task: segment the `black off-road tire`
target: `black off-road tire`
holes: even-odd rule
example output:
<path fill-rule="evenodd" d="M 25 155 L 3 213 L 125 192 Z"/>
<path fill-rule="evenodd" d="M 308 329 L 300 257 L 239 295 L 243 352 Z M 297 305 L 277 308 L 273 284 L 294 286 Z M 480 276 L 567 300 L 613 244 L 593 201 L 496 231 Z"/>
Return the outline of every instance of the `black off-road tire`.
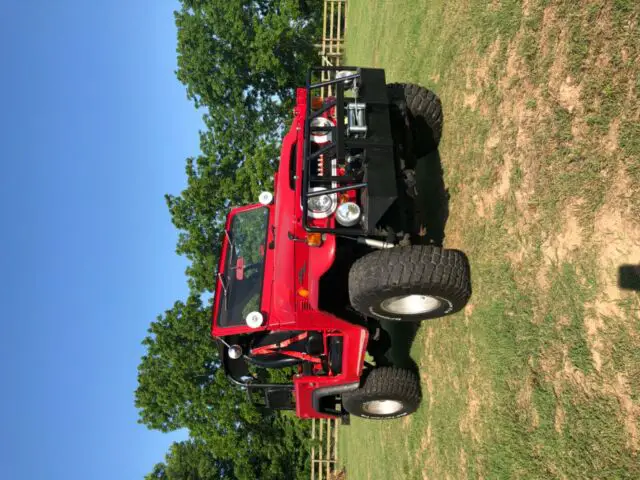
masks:
<path fill-rule="evenodd" d="M 405 102 L 409 115 L 409 120 L 414 138 L 414 147 L 417 147 L 417 155 L 421 156 L 427 153 L 431 149 L 437 148 L 441 139 L 443 127 L 443 115 L 442 104 L 438 96 L 430 90 L 416 84 L 392 83 L 387 86 L 390 99 L 393 102 Z"/>
<path fill-rule="evenodd" d="M 363 315 L 384 320 L 407 321 L 417 321 L 436 318 L 455 313 L 465 306 L 471 295 L 471 284 L 469 263 L 465 254 L 457 250 L 449 250 L 434 246 L 413 245 L 406 247 L 396 247 L 369 253 L 355 262 L 349 271 L 349 295 L 352 306 Z M 423 311 L 412 314 L 407 311 L 398 311 L 401 298 L 411 296 L 429 306 L 430 311 Z M 434 300 L 440 303 L 436 307 Z"/>
<path fill-rule="evenodd" d="M 369 372 L 360 388 L 342 395 L 342 407 L 352 415 L 372 419 L 390 419 L 402 417 L 416 411 L 421 401 L 421 393 L 419 377 L 413 371 L 394 367 L 378 367 Z M 380 401 L 394 401 L 393 406 L 401 409 L 396 411 L 389 411 L 385 413 L 372 411 L 376 404 L 380 407 Z"/>

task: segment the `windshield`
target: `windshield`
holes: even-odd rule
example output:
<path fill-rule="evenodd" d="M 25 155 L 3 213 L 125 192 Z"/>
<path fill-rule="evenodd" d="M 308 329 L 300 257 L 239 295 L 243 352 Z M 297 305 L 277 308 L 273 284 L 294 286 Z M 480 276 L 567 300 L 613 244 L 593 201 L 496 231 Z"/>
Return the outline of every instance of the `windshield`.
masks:
<path fill-rule="evenodd" d="M 223 290 L 215 293 L 220 299 L 217 322 L 220 327 L 244 325 L 247 314 L 253 311 L 260 311 L 260 306 L 269 211 L 265 206 L 236 214 L 233 218 L 225 239 L 228 245 L 223 268 L 219 275 Z"/>

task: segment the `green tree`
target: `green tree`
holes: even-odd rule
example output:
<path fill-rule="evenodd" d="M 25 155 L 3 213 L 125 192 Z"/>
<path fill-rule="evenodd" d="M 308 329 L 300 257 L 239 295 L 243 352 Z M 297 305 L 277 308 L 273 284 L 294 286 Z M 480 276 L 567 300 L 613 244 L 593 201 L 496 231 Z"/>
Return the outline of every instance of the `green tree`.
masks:
<path fill-rule="evenodd" d="M 184 442 L 174 443 L 165 457 L 165 463 L 159 463 L 155 465 L 153 471 L 146 476 L 144 480 L 236 480 L 237 478 L 233 472 L 233 466 L 230 462 L 217 459 L 203 441 L 192 439 Z"/>
<path fill-rule="evenodd" d="M 147 350 L 139 366 L 138 385 L 135 396 L 141 422 L 151 428 L 166 431 L 188 428 L 191 436 L 205 442 L 210 454 L 222 461 L 228 461 L 233 465 L 235 474 L 239 479 L 279 479 L 294 478 L 307 470 L 308 452 L 307 448 L 308 426 L 292 415 L 284 415 L 273 412 L 261 412 L 246 399 L 245 392 L 230 383 L 221 369 L 216 346 L 209 333 L 211 317 L 210 308 L 203 306 L 199 297 L 191 296 L 185 303 L 177 302 L 150 326 L 148 335 L 143 342 Z"/>
<path fill-rule="evenodd" d="M 278 156 L 277 147 L 260 140 L 253 141 L 251 136 L 247 135 L 245 145 L 238 145 L 242 140 L 230 140 L 228 144 L 218 140 L 218 135 L 209 132 L 201 135 L 201 146 L 203 154 L 196 158 L 188 158 L 186 167 L 187 187 L 179 196 L 167 195 L 166 200 L 174 224 L 180 231 L 176 252 L 191 260 L 186 272 L 191 292 L 198 294 L 213 289 L 215 271 L 219 254 L 226 216 L 230 206 L 255 203 L 261 191 L 273 189 L 272 175 Z"/>
<path fill-rule="evenodd" d="M 243 118 L 250 122 L 260 122 L 264 128 L 255 131 L 270 131 L 282 121 L 283 113 L 291 103 L 293 90 L 301 81 L 300 75 L 317 56 L 312 45 L 318 31 L 320 12 L 320 1 L 315 1 L 319 8 L 309 8 L 308 3 L 294 0 L 182 0 L 182 9 L 174 14 L 178 31 L 178 78 L 187 88 L 188 95 L 197 105 L 207 108 L 216 122 L 225 120 L 229 107 L 241 106 Z"/>

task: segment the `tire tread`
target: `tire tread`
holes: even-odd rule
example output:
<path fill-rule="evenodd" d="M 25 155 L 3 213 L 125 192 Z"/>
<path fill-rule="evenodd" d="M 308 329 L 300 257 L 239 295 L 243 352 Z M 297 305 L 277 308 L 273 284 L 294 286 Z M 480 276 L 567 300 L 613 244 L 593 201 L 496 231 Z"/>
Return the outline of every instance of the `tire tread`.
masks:
<path fill-rule="evenodd" d="M 437 146 L 440 141 L 442 134 L 444 120 L 441 100 L 434 92 L 424 87 L 418 85 L 405 83 L 393 83 L 388 85 L 389 90 L 392 100 L 404 100 L 410 113 L 414 117 L 423 117 L 428 126 L 430 127 L 433 135 L 433 140 Z"/>
<path fill-rule="evenodd" d="M 403 416 L 416 410 L 420 403 L 422 397 L 421 393 L 420 380 L 416 373 L 410 370 L 393 367 L 379 367 L 370 371 L 364 380 L 363 385 L 358 389 L 352 392 L 345 393 L 342 398 L 343 406 L 351 413 L 358 416 L 363 416 L 355 407 L 364 403 L 368 397 L 376 395 L 388 395 L 394 398 L 402 398 L 405 403 L 409 406 L 408 410 Z M 368 417 L 381 419 L 385 417 Z"/>
<path fill-rule="evenodd" d="M 417 289 L 436 289 L 452 301 L 456 307 L 450 313 L 460 310 L 471 296 L 471 285 L 469 264 L 464 253 L 458 250 L 450 250 L 428 245 L 415 245 L 407 247 L 397 247 L 370 253 L 355 262 L 349 273 L 349 292 L 351 304 L 363 314 L 368 315 L 368 309 L 374 299 L 385 296 L 391 291 L 398 295 L 398 290 L 408 293 Z"/>

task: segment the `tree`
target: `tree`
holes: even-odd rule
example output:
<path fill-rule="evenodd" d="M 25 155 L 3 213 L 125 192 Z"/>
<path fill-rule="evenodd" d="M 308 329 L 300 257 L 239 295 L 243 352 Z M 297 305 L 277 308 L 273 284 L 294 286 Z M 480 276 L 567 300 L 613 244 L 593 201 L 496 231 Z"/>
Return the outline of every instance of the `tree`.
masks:
<path fill-rule="evenodd" d="M 199 297 L 191 296 L 186 303 L 178 302 L 150 325 L 149 334 L 142 343 L 148 349 L 139 366 L 138 383 L 135 398 L 141 422 L 149 427 L 166 432 L 183 428 L 189 429 L 191 436 L 205 442 L 209 453 L 219 460 L 233 464 L 234 474 L 240 479 L 279 479 L 296 478 L 299 472 L 305 472 L 308 459 L 307 443 L 308 427 L 292 415 L 281 415 L 275 412 L 261 412 L 247 400 L 244 392 L 230 383 L 220 368 L 216 345 L 209 335 L 210 321 L 210 309 L 203 306 Z M 158 474 L 165 471 L 161 467 Z"/>
<path fill-rule="evenodd" d="M 247 133 L 239 138 L 225 138 L 225 132 L 214 133 L 210 131 L 201 135 L 201 147 L 203 154 L 196 158 L 188 158 L 186 167 L 187 187 L 179 196 L 167 195 L 166 200 L 174 224 L 180 231 L 176 252 L 189 258 L 190 264 L 186 271 L 191 291 L 196 294 L 213 290 L 215 271 L 220 251 L 225 219 L 230 206 L 256 202 L 260 191 L 273 189 L 272 175 L 278 156 L 278 152 L 276 147 Z"/>
<path fill-rule="evenodd" d="M 174 443 L 165 457 L 165 463 L 157 463 L 151 473 L 146 476 L 144 480 L 236 480 L 237 478 L 233 472 L 233 466 L 230 462 L 217 459 L 203 441 L 192 439 L 184 442 Z"/>
<path fill-rule="evenodd" d="M 237 106 L 241 107 L 246 118 L 253 122 L 259 121 L 269 132 L 282 121 L 283 114 L 290 104 L 293 88 L 300 83 L 302 71 L 317 58 L 312 41 L 318 32 L 320 7 L 313 9 L 297 0 L 182 0 L 182 9 L 174 14 L 178 31 L 178 78 L 187 88 L 187 94 L 197 105 L 207 108 L 216 122 L 225 118 L 227 108 Z"/>

